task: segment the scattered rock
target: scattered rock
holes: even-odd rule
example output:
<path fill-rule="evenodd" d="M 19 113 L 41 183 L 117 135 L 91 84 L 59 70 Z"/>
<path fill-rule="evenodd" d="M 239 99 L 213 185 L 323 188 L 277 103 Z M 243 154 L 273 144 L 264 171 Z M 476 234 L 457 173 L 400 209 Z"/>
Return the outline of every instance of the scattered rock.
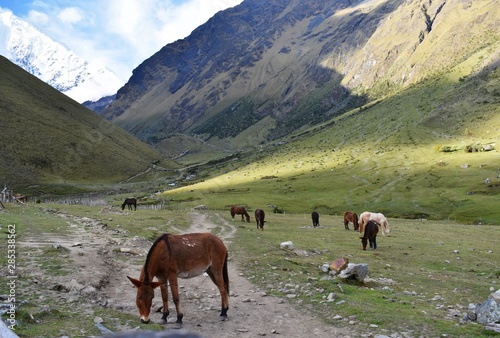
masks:
<path fill-rule="evenodd" d="M 120 247 L 120 252 L 123 253 L 125 253 L 135 255 L 140 255 L 140 253 L 138 252 L 133 250 L 133 249 L 125 247 L 121 248 Z"/>
<path fill-rule="evenodd" d="M 348 258 L 342 258 L 338 259 L 329 266 L 330 268 L 338 273 L 343 270 L 346 269 L 349 263 L 349 262 Z"/>
<path fill-rule="evenodd" d="M 283 249 L 294 250 L 295 248 L 292 242 L 293 241 L 285 241 L 287 242 L 282 242 L 280 245 L 280 249 Z"/>
<path fill-rule="evenodd" d="M 341 284 L 339 282 L 337 285 L 341 293 L 344 293 L 344 290 Z"/>
<path fill-rule="evenodd" d="M 328 263 L 324 263 L 323 265 L 319 267 L 321 271 L 322 270 L 324 273 L 328 273 L 330 269 L 330 264 Z"/>
<path fill-rule="evenodd" d="M 492 323 L 490 323 L 485 326 L 486 331 L 487 330 L 494 331 L 498 333 L 500 333 L 500 324 Z"/>
<path fill-rule="evenodd" d="M 299 249 L 293 251 L 299 256 L 308 257 L 309 255 L 309 253 L 305 250 L 297 250 Z"/>
<path fill-rule="evenodd" d="M 5 338 L 18 338 L 18 336 L 8 328 L 8 326 L 2 321 L 4 320 L 0 320 L 0 337 Z"/>
<path fill-rule="evenodd" d="M 110 330 L 100 323 L 96 323 L 95 326 L 100 330 L 102 334 L 110 334 L 114 332 Z"/>
<path fill-rule="evenodd" d="M 366 277 L 368 273 L 368 266 L 366 263 L 358 264 L 349 263 L 346 269 L 342 270 L 338 276 L 343 279 L 355 279 L 361 282 L 363 282 Z"/>
<path fill-rule="evenodd" d="M 480 304 L 475 308 L 475 312 L 477 319 L 477 321 L 483 324 L 487 324 L 500 322 L 500 289 L 493 293 L 492 293 L 486 301 Z"/>

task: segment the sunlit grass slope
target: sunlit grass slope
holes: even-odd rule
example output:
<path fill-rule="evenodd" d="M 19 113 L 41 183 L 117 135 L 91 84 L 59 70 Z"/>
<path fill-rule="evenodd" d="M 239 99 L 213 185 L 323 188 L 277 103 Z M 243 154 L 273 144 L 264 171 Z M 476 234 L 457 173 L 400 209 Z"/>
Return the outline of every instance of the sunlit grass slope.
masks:
<path fill-rule="evenodd" d="M 225 167 L 215 167 L 199 176 L 198 183 L 166 192 L 164 197 L 193 206 L 202 204 L 222 210 L 232 204 L 246 204 L 251 209 L 272 204 L 287 212 L 309 212 L 315 209 L 324 213 L 341 214 L 346 210 L 361 212 L 367 210 L 383 212 L 393 217 L 444 219 L 448 218 L 469 223 L 500 223 L 500 209 L 497 204 L 500 191 L 500 156 L 497 149 L 489 151 L 474 151 L 483 145 L 496 143 L 500 137 L 499 70 L 494 68 L 470 77 L 459 76 L 467 65 L 461 65 L 449 73 L 423 82 L 400 93 L 355 110 L 315 128 L 288 137 L 285 144 L 277 143 L 264 146 L 233 161 Z"/>

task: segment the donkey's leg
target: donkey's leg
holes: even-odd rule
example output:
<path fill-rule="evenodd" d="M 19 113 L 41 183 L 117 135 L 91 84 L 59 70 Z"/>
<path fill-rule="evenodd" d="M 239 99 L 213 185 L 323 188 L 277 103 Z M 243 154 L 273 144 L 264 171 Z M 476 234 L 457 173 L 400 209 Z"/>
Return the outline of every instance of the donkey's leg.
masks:
<path fill-rule="evenodd" d="M 163 312 L 162 319 L 166 322 L 168 318 L 169 314 L 168 303 L 168 288 L 164 285 L 166 284 L 161 284 L 160 287 L 163 304 Z"/>
<path fill-rule="evenodd" d="M 228 300 L 228 296 L 227 291 L 222 272 L 222 263 L 221 266 L 214 274 L 213 266 L 209 267 L 206 271 L 209 276 L 213 282 L 218 288 L 221 296 L 221 310 L 220 319 L 223 321 L 227 319 L 227 311 L 229 307 Z"/>
<path fill-rule="evenodd" d="M 178 323 L 182 324 L 183 315 L 180 304 L 180 303 L 177 274 L 171 274 L 175 276 L 173 276 L 169 277 L 169 282 L 172 294 L 172 298 L 175 306 L 176 308 L 177 315 L 177 319 L 176 323 Z"/>

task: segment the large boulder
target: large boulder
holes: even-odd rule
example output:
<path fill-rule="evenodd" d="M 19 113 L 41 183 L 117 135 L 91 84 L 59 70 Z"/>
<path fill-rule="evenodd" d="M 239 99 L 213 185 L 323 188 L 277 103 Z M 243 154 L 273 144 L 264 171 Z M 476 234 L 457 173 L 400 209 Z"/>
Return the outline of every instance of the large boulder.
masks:
<path fill-rule="evenodd" d="M 359 264 L 349 263 L 347 267 L 343 270 L 342 270 L 338 276 L 343 279 L 355 279 L 361 282 L 363 282 L 366 277 L 368 274 L 368 264 L 364 263 Z"/>
<path fill-rule="evenodd" d="M 476 320 L 482 324 L 486 324 L 500 322 L 500 289 L 490 295 L 486 301 L 478 305 L 475 310 Z"/>

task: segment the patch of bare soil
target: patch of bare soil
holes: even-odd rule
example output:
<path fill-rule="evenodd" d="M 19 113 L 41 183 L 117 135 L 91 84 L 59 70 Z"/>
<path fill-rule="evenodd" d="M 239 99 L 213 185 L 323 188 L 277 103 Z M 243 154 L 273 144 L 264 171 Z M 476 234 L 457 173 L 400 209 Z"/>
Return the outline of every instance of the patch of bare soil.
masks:
<path fill-rule="evenodd" d="M 33 238 L 28 237 L 20 244 L 32 246 L 33 251 L 44 246 L 59 245 L 67 249 L 65 253 L 71 260 L 71 274 L 60 276 L 47 276 L 35 260 L 25 268 L 25 273 L 32 276 L 27 292 L 35 292 L 46 304 L 71 303 L 82 313 L 92 314 L 92 307 L 98 306 L 107 307 L 137 316 L 137 323 L 125 322 L 114 332 L 123 332 L 136 330 L 139 323 L 138 311 L 135 304 L 135 289 L 126 276 L 138 277 L 141 268 L 152 242 L 147 240 L 129 237 L 126 232 L 111 230 L 100 221 L 59 213 L 60 217 L 67 218 L 68 224 L 74 229 L 73 236 Z M 208 276 L 201 276 L 190 279 L 179 279 L 181 304 L 184 315 L 182 330 L 207 338 L 272 336 L 277 335 L 285 337 L 349 337 L 353 334 L 343 329 L 328 325 L 306 313 L 301 312 L 292 305 L 283 299 L 268 295 L 250 282 L 230 258 L 229 263 L 230 293 L 228 317 L 227 321 L 219 321 L 221 303 L 219 292 Z M 216 227 L 204 213 L 191 213 L 192 224 L 187 232 L 207 232 Z M 222 226 L 222 233 L 218 234 L 229 248 L 231 239 L 236 231 L 235 227 L 221 217 L 218 226 Z M 170 310 L 171 315 L 168 323 L 164 324 L 165 330 L 177 330 L 175 307 L 171 301 Z M 153 310 L 161 305 L 160 291 L 156 289 Z M 152 313 L 151 318 L 153 322 L 161 323 L 161 313 Z M 101 328 L 110 322 L 110 318 L 102 318 Z"/>

